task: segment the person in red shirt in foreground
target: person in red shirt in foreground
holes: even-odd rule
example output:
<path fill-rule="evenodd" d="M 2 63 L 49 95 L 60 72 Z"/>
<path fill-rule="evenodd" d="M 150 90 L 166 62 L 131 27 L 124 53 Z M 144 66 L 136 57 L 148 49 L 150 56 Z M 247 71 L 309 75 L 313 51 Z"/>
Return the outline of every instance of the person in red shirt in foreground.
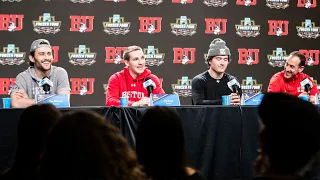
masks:
<path fill-rule="evenodd" d="M 143 86 L 143 84 L 146 80 L 146 78 L 150 79 L 155 83 L 155 87 L 152 93 L 155 94 L 165 94 L 159 79 L 156 75 L 151 74 L 151 71 L 145 66 L 145 62 L 144 53 L 141 48 L 142 47 L 136 46 L 129 46 L 122 56 L 125 61 L 126 67 L 121 71 L 114 74 L 109 78 L 107 91 L 106 94 L 106 106 L 120 106 L 120 97 L 128 97 L 128 106 L 148 106 L 149 102 L 148 91 Z"/>
<path fill-rule="evenodd" d="M 301 72 L 305 69 L 304 68 L 306 61 L 306 57 L 298 51 L 291 52 L 285 64 L 284 69 L 284 70 L 273 75 L 270 81 L 267 92 L 282 92 L 290 94 L 297 97 L 306 96 L 308 96 L 311 103 L 315 103 L 316 98 L 315 97 L 318 91 L 317 86 L 314 82 L 310 77 L 310 76 Z M 304 79 L 310 83 L 312 87 L 309 93 L 307 93 L 304 87 L 301 83 Z"/>

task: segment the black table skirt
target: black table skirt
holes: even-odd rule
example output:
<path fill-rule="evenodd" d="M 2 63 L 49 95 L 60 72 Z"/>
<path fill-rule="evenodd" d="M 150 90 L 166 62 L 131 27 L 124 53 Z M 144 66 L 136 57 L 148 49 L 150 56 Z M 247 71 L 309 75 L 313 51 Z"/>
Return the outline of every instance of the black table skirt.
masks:
<path fill-rule="evenodd" d="M 258 141 L 259 125 L 258 120 L 257 107 L 253 106 L 236 106 L 232 107 L 214 106 L 183 106 L 179 107 L 173 107 L 183 119 L 183 124 L 185 133 L 187 154 L 188 154 L 188 161 L 191 166 L 199 170 L 209 179 L 249 179 L 255 176 L 254 168 L 252 164 L 258 153 Z M 120 129 L 122 135 L 126 137 L 133 149 L 135 146 L 135 133 L 141 116 L 144 112 L 146 108 L 120 107 L 77 107 L 75 108 L 61 109 L 62 112 L 73 110 L 91 110 L 103 115 L 114 125 Z M 24 109 L 0 109 L 0 171 L 8 166 L 13 157 L 16 144 L 16 130 L 20 115 Z"/>

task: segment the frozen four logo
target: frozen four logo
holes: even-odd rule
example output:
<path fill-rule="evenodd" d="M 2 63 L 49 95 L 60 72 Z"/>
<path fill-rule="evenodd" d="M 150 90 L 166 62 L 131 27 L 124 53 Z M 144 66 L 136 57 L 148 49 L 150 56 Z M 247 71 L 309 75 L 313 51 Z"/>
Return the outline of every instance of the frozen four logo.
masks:
<path fill-rule="evenodd" d="M 313 38 L 315 39 L 320 36 L 320 27 L 316 27 L 314 21 L 313 23 L 310 19 L 306 19 L 304 23 L 303 21 L 301 26 L 297 26 L 296 29 L 297 27 L 297 35 L 302 38 L 309 38 L 307 39 Z"/>
<path fill-rule="evenodd" d="M 118 14 L 114 14 L 113 17 L 109 17 L 109 21 L 107 22 L 103 22 L 104 32 L 105 32 L 110 35 L 112 34 L 117 35 L 121 34 L 124 35 L 130 32 L 130 27 L 131 23 L 129 22 L 124 22 L 124 18 L 122 17 Z"/>
<path fill-rule="evenodd" d="M 0 64 L 5 65 L 19 65 L 26 61 L 24 59 L 26 54 L 25 52 L 21 52 L 19 51 L 19 47 L 15 47 L 15 45 L 13 44 L 8 44 L 6 48 L 5 46 L 3 49 L 3 52 L 0 52 Z"/>
<path fill-rule="evenodd" d="M 266 0 L 267 3 L 266 4 L 269 8 L 282 9 L 287 9 L 285 8 L 289 7 L 289 0 Z"/>
<path fill-rule="evenodd" d="M 162 3 L 164 1 L 162 0 L 138 0 L 138 2 L 144 5 L 146 4 L 147 5 L 158 5 Z"/>
<path fill-rule="evenodd" d="M 192 81 L 190 78 L 189 80 L 187 76 L 182 76 L 182 78 L 180 79 L 178 79 L 177 84 L 172 84 L 172 88 L 174 93 L 176 93 L 180 96 L 187 97 L 192 95 L 191 88 Z"/>
<path fill-rule="evenodd" d="M 273 67 L 283 67 L 288 57 L 287 53 L 286 52 L 286 51 L 281 48 L 275 48 L 277 49 L 272 51 L 274 52 L 270 55 L 267 55 L 268 60 L 269 62 L 267 63 Z"/>
<path fill-rule="evenodd" d="M 176 35 L 178 36 L 179 35 L 185 36 L 187 35 L 191 36 L 195 34 L 196 33 L 197 25 L 198 24 L 191 23 L 191 19 L 186 16 L 181 16 L 180 18 L 176 18 L 176 23 L 170 23 L 171 28 L 172 30 L 171 32 Z"/>
<path fill-rule="evenodd" d="M 44 13 L 43 16 L 39 16 L 39 20 L 37 21 L 33 21 L 34 31 L 40 34 L 43 33 L 48 34 L 50 33 L 55 34 L 60 31 L 61 21 L 56 21 L 54 16 L 51 16 L 50 13 Z"/>
<path fill-rule="evenodd" d="M 204 2 L 203 3 L 208 6 L 218 7 L 222 7 L 228 4 L 227 0 L 204 0 Z"/>
<path fill-rule="evenodd" d="M 255 25 L 255 21 L 251 20 L 251 18 L 246 18 L 243 20 L 241 20 L 241 23 L 235 25 L 236 30 L 236 34 L 242 37 L 255 37 L 259 35 L 260 33 L 260 25 Z"/>
<path fill-rule="evenodd" d="M 94 52 L 90 52 L 90 48 L 87 48 L 86 45 L 79 45 L 79 47 L 78 48 L 74 48 L 74 52 L 70 52 L 68 53 L 69 57 L 69 62 L 74 65 L 80 65 L 82 66 L 87 65 L 91 65 L 96 62 L 95 59 L 97 54 Z"/>
<path fill-rule="evenodd" d="M 148 48 L 144 48 L 145 57 L 146 63 L 146 65 L 151 66 L 159 66 L 164 63 L 164 59 L 165 55 L 164 53 L 159 53 L 159 52 L 158 48 L 154 48 L 154 46 L 148 46 Z"/>

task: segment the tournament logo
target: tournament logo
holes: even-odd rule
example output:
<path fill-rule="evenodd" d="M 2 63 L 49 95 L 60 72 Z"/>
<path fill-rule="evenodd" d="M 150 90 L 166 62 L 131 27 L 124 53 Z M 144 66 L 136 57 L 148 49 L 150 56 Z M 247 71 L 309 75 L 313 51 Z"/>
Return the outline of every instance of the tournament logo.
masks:
<path fill-rule="evenodd" d="M 255 21 L 250 18 L 246 18 L 243 20 L 241 20 L 240 24 L 236 24 L 235 26 L 236 30 L 236 34 L 240 36 L 241 37 L 255 37 L 259 35 L 260 33 L 260 25 L 255 25 Z"/>
<path fill-rule="evenodd" d="M 124 63 L 123 56 L 124 51 L 128 48 L 126 47 L 105 47 L 106 55 L 105 63 L 112 63 L 117 64 Z"/>
<path fill-rule="evenodd" d="M 70 82 L 71 90 L 70 94 L 87 95 L 93 94 L 94 92 L 94 83 L 95 79 L 93 78 L 70 78 Z"/>
<path fill-rule="evenodd" d="M 227 0 L 204 0 L 204 2 L 203 3 L 208 6 L 219 7 L 223 7 L 228 4 Z"/>
<path fill-rule="evenodd" d="M 249 6 L 253 6 L 257 4 L 257 0 L 237 0 L 236 3 L 238 5 L 243 5 L 248 7 Z"/>
<path fill-rule="evenodd" d="M 174 57 L 173 63 L 178 64 L 184 64 L 182 65 L 193 64 L 195 61 L 195 54 L 196 48 L 179 48 L 175 47 L 174 49 L 173 47 Z"/>
<path fill-rule="evenodd" d="M 5 65 L 19 65 L 25 62 L 25 57 L 26 53 L 25 52 L 21 52 L 19 51 L 19 47 L 15 47 L 15 44 L 8 44 L 7 47 L 3 47 L 3 52 L 0 52 L 0 64 Z"/>
<path fill-rule="evenodd" d="M 82 66 L 87 65 L 91 65 L 97 61 L 95 61 L 97 53 L 93 52 L 90 52 L 90 48 L 86 47 L 86 45 L 79 45 L 79 47 L 78 48 L 74 48 L 74 52 L 69 52 L 68 55 L 70 60 L 69 61 L 71 64 L 76 65 L 80 65 Z"/>
<path fill-rule="evenodd" d="M 172 0 L 172 3 L 178 3 L 182 4 L 193 3 L 193 0 Z"/>
<path fill-rule="evenodd" d="M 122 2 L 126 2 L 126 0 L 104 0 L 107 2 L 113 2 L 117 3 Z"/>
<path fill-rule="evenodd" d="M 76 3 L 90 3 L 96 0 L 70 0 L 71 2 Z"/>
<path fill-rule="evenodd" d="M 39 16 L 39 20 L 37 21 L 33 21 L 34 31 L 40 34 L 43 33 L 48 34 L 53 33 L 51 34 L 55 34 L 60 31 L 61 21 L 55 21 L 55 17 L 50 15 L 50 13 L 44 13 L 43 16 Z"/>
<path fill-rule="evenodd" d="M 104 32 L 110 35 L 115 34 L 113 35 L 117 35 L 121 34 L 124 35 L 130 32 L 130 22 L 124 22 L 124 18 L 117 14 L 114 14 L 113 17 L 109 17 L 109 22 L 103 22 Z"/>
<path fill-rule="evenodd" d="M 306 59 L 306 65 L 311 66 L 318 65 L 319 63 L 319 58 L 320 50 L 307 50 L 301 49 L 303 50 L 299 50 L 299 52 L 305 55 Z"/>
<path fill-rule="evenodd" d="M 246 105 L 255 105 L 260 104 L 261 101 L 263 96 L 261 93 L 262 88 L 262 84 L 258 84 L 256 80 L 251 77 L 246 77 L 246 79 L 242 80 L 241 88 L 242 90 L 242 94 L 244 101 Z"/>
<path fill-rule="evenodd" d="M 140 25 L 139 33 L 140 32 L 142 32 L 152 34 L 161 32 L 161 25 L 162 17 L 139 17 Z"/>
<path fill-rule="evenodd" d="M 164 1 L 162 0 L 138 0 L 138 2 L 144 5 L 158 5 L 162 3 Z"/>
<path fill-rule="evenodd" d="M 291 0 L 266 0 L 266 4 L 269 8 L 273 9 L 271 8 L 280 9 L 287 9 L 285 8 L 289 7 L 289 1 Z"/>
<path fill-rule="evenodd" d="M 176 93 L 180 96 L 187 97 L 192 95 L 191 89 L 192 89 L 191 83 L 192 85 L 192 79 L 188 79 L 188 77 L 186 76 L 182 76 L 182 78 L 177 80 L 177 84 L 173 84 L 171 85 L 174 93 Z"/>
<path fill-rule="evenodd" d="M 296 27 L 297 29 L 298 34 L 297 35 L 302 38 L 306 38 L 310 39 L 313 38 L 315 39 L 320 36 L 320 27 L 316 27 L 314 21 L 313 23 L 310 19 L 306 19 L 305 22 L 302 22 L 302 26 L 298 26 Z"/>
<path fill-rule="evenodd" d="M 194 35 L 196 33 L 197 25 L 198 24 L 195 24 L 191 23 L 191 19 L 186 16 L 180 16 L 180 18 L 176 18 L 176 23 L 170 23 L 170 25 L 172 30 L 171 32 L 177 36 L 180 35 L 185 36 L 189 35 L 190 36 Z"/>
<path fill-rule="evenodd" d="M 282 67 L 284 66 L 286 61 L 288 57 L 287 52 L 286 54 L 286 50 L 284 50 L 281 48 L 276 48 L 276 50 L 273 50 L 273 51 L 272 55 L 267 55 L 268 60 L 269 62 L 267 63 L 273 67 Z"/>
<path fill-rule="evenodd" d="M 93 29 L 93 24 L 94 16 L 82 16 L 72 15 L 71 17 L 70 15 L 71 22 L 71 26 L 70 31 L 75 31 L 83 33 L 86 32 L 91 32 Z"/>
<path fill-rule="evenodd" d="M 159 66 L 164 63 L 164 59 L 165 55 L 164 53 L 159 53 L 159 52 L 158 48 L 154 48 L 154 46 L 148 46 L 148 47 L 143 49 L 145 55 L 144 58 L 145 56 L 146 65 L 151 66 Z"/>
<path fill-rule="evenodd" d="M 254 65 L 259 63 L 259 49 L 252 49 L 238 48 L 239 57 L 238 61 L 238 65 L 239 64 Z"/>
<path fill-rule="evenodd" d="M 254 94 L 261 93 L 262 88 L 262 84 L 257 84 L 257 81 L 251 77 L 246 77 L 246 79 L 242 80 L 241 89 L 242 89 L 242 93 L 245 94 Z M 245 98 L 245 100 L 249 98 L 250 97 Z"/>
<path fill-rule="evenodd" d="M 4 2 L 21 2 L 23 0 L 1 0 Z"/>
<path fill-rule="evenodd" d="M 317 6 L 317 2 L 316 1 L 318 0 L 298 0 L 297 7 L 303 7 L 307 9 L 311 8 L 315 8 Z"/>
<path fill-rule="evenodd" d="M 270 35 L 283 36 L 288 35 L 289 25 L 289 21 L 285 20 L 268 20 L 269 28 L 268 35 Z"/>
<path fill-rule="evenodd" d="M 17 31 L 21 31 L 23 27 L 23 21 L 24 15 L 18 14 L 0 14 L 0 31 L 7 31 L 12 32 Z"/>
<path fill-rule="evenodd" d="M 225 34 L 227 32 L 226 23 L 227 23 L 227 19 L 215 18 L 216 19 L 210 18 L 205 18 L 206 26 L 206 28 L 205 33 L 207 34 L 211 34 L 218 35 Z"/>

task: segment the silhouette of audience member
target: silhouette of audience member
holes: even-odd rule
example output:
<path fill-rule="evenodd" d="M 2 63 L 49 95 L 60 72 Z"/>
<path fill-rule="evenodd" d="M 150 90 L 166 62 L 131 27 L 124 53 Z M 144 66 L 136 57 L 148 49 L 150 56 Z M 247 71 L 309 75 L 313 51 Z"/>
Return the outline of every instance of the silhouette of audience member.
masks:
<path fill-rule="evenodd" d="M 262 122 L 261 126 L 260 139 L 261 153 L 256 161 L 256 167 L 259 173 L 261 173 L 261 177 L 255 178 L 258 180 L 291 180 L 304 179 L 309 167 L 315 159 L 316 155 L 319 150 L 320 136 L 320 116 L 315 106 L 309 102 L 287 94 L 277 93 L 266 93 L 259 107 L 259 114 Z"/>
<path fill-rule="evenodd" d="M 148 178 L 152 178 L 154 180 L 169 180 L 173 179 L 180 180 L 202 180 L 207 179 L 197 171 L 187 166 L 184 134 L 181 117 L 174 111 L 165 107 L 155 107 L 146 110 L 138 126 L 136 137 L 136 152 L 140 163 L 143 167 Z"/>
<path fill-rule="evenodd" d="M 134 151 L 130 147 L 125 138 L 121 136 L 118 130 L 110 124 L 106 122 L 105 118 L 95 112 L 85 111 L 77 111 L 64 114 L 60 121 L 55 127 L 49 136 L 45 152 L 43 159 L 43 163 L 40 170 L 42 178 L 46 180 L 104 180 L 140 180 L 144 178 L 144 173 L 142 172 L 137 160 Z"/>
<path fill-rule="evenodd" d="M 18 122 L 17 137 L 17 146 L 13 163 L 12 167 L 5 172 L 0 178 L 2 180 L 12 180 L 19 179 L 23 180 L 30 179 L 34 180 L 39 178 L 39 166 L 41 158 L 43 154 L 45 142 L 50 131 L 59 119 L 61 115 L 60 111 L 50 104 L 44 104 L 40 105 L 34 105 L 29 107 L 21 114 L 19 124 Z"/>

